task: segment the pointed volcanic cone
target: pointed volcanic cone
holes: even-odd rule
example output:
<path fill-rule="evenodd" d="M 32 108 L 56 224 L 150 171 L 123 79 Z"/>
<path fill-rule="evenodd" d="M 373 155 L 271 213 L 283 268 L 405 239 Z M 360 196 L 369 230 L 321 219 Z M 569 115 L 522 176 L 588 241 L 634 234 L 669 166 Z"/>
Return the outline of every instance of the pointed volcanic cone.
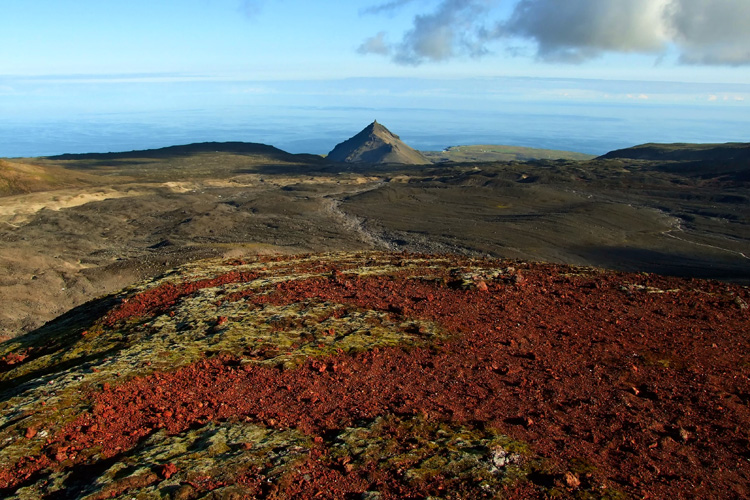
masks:
<path fill-rule="evenodd" d="M 385 127 L 376 121 L 374 121 L 359 133 L 351 138 L 337 145 L 328 155 L 329 160 L 339 162 L 377 164 L 430 164 L 431 162 L 419 152 L 402 142 L 398 135 L 393 134 Z"/>

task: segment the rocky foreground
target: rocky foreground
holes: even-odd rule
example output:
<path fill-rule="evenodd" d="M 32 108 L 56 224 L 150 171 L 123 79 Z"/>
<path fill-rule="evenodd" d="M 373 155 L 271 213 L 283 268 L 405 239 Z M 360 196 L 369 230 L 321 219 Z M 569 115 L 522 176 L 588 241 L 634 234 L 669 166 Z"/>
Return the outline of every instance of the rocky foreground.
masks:
<path fill-rule="evenodd" d="M 750 494 L 750 289 L 736 285 L 553 265 L 440 256 L 377 253 L 351 253 L 192 263 L 110 297 L 86 304 L 32 333 L 0 344 L 0 496 L 12 498 L 577 498 L 747 498 Z"/>

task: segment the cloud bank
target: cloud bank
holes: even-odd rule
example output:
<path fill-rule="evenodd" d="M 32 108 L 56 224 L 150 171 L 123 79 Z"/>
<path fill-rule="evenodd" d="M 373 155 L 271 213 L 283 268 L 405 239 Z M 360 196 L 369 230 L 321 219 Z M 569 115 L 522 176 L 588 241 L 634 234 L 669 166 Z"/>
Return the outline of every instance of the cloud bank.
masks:
<path fill-rule="evenodd" d="M 664 50 L 667 38 L 661 15 L 668 0 L 564 0 L 521 0 L 517 5 L 510 19 L 496 24 L 494 36 L 525 38 L 536 42 L 538 57 L 546 61 L 579 62 L 596 57 L 603 52 L 658 52 Z"/>
<path fill-rule="evenodd" d="M 549 62 L 579 63 L 610 53 L 643 53 L 661 57 L 671 50 L 678 52 L 680 63 L 708 65 L 750 65 L 750 0 L 519 0 L 508 19 L 491 19 L 492 9 L 498 2 L 490 0 L 442 0 L 428 3 L 432 8 L 415 16 L 411 28 L 401 35 L 400 42 L 388 43 L 386 33 L 382 32 L 364 41 L 358 49 L 360 53 L 373 53 L 387 56 L 399 64 L 416 65 L 426 62 L 437 62 L 464 56 L 477 57 L 488 53 L 494 45 L 516 41 L 532 42 L 537 59 Z M 367 14 L 394 13 L 413 0 L 395 0 L 371 6 L 361 12 Z"/>
<path fill-rule="evenodd" d="M 715 65 L 750 65 L 750 3 L 746 0 L 680 0 L 671 2 L 666 9 L 667 21 L 674 31 L 675 41 L 682 50 L 681 61 L 685 63 Z"/>
<path fill-rule="evenodd" d="M 380 4 L 371 6 L 364 9 L 361 12 L 365 14 L 378 14 L 382 12 L 392 13 L 397 10 L 401 7 L 405 5 L 414 1 L 415 0 L 393 0 Z"/>
<path fill-rule="evenodd" d="M 391 44 L 386 41 L 384 31 L 362 42 L 358 50 L 361 53 L 373 53 L 391 56 L 396 63 L 407 65 L 418 65 L 424 62 L 437 62 L 452 59 L 458 56 L 467 56 L 475 57 L 484 54 L 487 50 L 484 43 L 480 21 L 489 10 L 491 2 L 479 0 L 442 0 L 433 11 L 415 16 L 412 28 L 405 33 L 399 43 Z M 396 0 L 367 8 L 364 13 L 393 12 L 412 0 Z"/>

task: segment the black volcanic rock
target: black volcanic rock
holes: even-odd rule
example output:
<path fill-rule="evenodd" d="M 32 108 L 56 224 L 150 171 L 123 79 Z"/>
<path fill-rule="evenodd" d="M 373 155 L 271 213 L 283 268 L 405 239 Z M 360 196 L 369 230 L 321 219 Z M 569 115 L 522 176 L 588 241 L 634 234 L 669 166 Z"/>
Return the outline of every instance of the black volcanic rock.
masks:
<path fill-rule="evenodd" d="M 431 164 L 429 160 L 419 152 L 405 144 L 400 138 L 375 120 L 355 136 L 337 145 L 328 155 L 329 160 L 338 162 L 376 164 Z"/>

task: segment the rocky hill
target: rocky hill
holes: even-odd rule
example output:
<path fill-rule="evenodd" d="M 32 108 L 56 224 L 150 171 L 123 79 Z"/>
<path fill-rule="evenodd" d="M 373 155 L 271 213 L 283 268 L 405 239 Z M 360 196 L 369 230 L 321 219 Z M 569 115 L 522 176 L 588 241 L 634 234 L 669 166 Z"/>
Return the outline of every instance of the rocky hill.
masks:
<path fill-rule="evenodd" d="M 750 143 L 702 144 L 659 144 L 649 143 L 621 150 L 613 151 L 599 158 L 603 160 L 630 161 L 634 160 L 644 162 L 643 168 L 658 172 L 679 173 L 686 176 L 701 179 L 718 179 L 745 186 L 750 180 Z"/>
<path fill-rule="evenodd" d="M 750 359 L 750 289 L 736 285 L 555 265 L 446 256 L 367 252 L 199 261 L 75 309 L 32 333 L 0 344 L 0 495 L 4 498 L 361 498 L 365 499 L 442 498 L 747 498 L 750 494 Z"/>
<path fill-rule="evenodd" d="M 375 164 L 395 164 L 414 165 L 428 164 L 432 162 L 419 152 L 405 144 L 400 138 L 375 120 L 355 136 L 337 145 L 327 156 L 328 160 L 337 162 Z"/>
<path fill-rule="evenodd" d="M 289 153 L 273 146 L 258 143 L 238 142 L 203 142 L 146 150 L 139 150 L 123 152 L 68 154 L 46 157 L 50 160 L 109 160 L 180 157 L 204 153 L 227 153 L 249 155 L 261 155 L 280 160 L 290 160 L 301 159 L 310 160 L 321 159 L 317 156 L 306 154 L 297 155 Z"/>
<path fill-rule="evenodd" d="M 624 149 L 612 151 L 599 158 L 606 159 L 634 159 L 654 161 L 697 161 L 720 162 L 743 162 L 750 166 L 750 143 L 702 144 L 677 143 L 671 144 L 648 143 Z"/>
<path fill-rule="evenodd" d="M 70 188 L 81 188 L 98 184 L 102 184 L 101 180 L 82 172 L 73 172 L 57 166 L 44 166 L 37 164 L 0 159 L 0 197 L 50 190 Z"/>

